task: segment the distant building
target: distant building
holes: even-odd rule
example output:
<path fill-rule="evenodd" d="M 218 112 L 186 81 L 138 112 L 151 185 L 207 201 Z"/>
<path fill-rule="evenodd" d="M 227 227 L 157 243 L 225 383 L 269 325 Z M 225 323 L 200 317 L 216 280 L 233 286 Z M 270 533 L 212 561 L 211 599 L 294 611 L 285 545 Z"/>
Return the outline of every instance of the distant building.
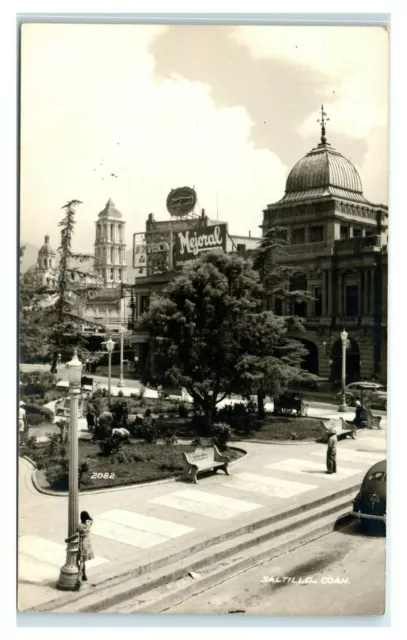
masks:
<path fill-rule="evenodd" d="M 48 287 L 52 289 L 55 287 L 58 275 L 56 264 L 56 252 L 50 247 L 50 236 L 45 234 L 44 245 L 39 249 L 37 262 L 33 270 L 38 286 Z"/>
<path fill-rule="evenodd" d="M 83 332 L 91 341 L 94 348 L 98 348 L 107 335 L 118 333 L 120 326 L 126 326 L 128 313 L 123 294 L 122 286 L 127 280 L 127 269 L 125 235 L 125 222 L 121 213 L 110 198 L 104 208 L 98 215 L 96 222 L 94 250 L 95 254 L 94 270 L 98 277 L 100 284 L 100 288 L 81 301 L 81 314 L 88 324 L 84 325 Z"/>

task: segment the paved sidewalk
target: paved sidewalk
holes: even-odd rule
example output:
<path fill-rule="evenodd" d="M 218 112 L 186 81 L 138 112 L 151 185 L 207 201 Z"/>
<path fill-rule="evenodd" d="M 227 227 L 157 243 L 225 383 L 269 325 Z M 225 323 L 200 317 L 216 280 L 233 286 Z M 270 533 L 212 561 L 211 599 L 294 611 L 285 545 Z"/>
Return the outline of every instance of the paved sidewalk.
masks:
<path fill-rule="evenodd" d="M 325 475 L 326 446 L 316 443 L 283 445 L 240 443 L 249 454 L 232 467 L 230 477 L 220 474 L 202 477 L 197 486 L 180 481 L 119 489 L 80 496 L 80 510 L 87 509 L 94 519 L 92 543 L 96 558 L 89 565 L 90 586 L 85 587 L 84 592 L 106 579 L 128 571 L 131 566 L 143 565 L 173 553 L 273 514 L 283 513 L 287 510 L 358 484 L 369 467 L 386 456 L 386 429 L 379 431 L 363 431 L 357 440 L 340 441 L 338 447 L 338 475 Z M 60 567 L 64 564 L 68 503 L 67 497 L 45 496 L 36 492 L 31 481 L 32 469 L 26 461 L 20 459 L 19 508 L 19 608 L 23 610 L 43 605 L 61 597 L 55 586 Z"/>

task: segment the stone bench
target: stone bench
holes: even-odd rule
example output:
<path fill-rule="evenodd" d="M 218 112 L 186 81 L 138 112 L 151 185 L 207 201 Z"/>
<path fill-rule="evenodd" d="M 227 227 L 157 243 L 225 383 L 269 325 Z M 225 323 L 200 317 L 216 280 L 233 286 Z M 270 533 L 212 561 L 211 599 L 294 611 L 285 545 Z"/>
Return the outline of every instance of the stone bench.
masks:
<path fill-rule="evenodd" d="M 351 423 L 347 423 L 343 418 L 339 418 L 339 419 L 321 420 L 321 438 L 325 443 L 328 439 L 328 432 L 332 430 L 336 431 L 337 438 L 345 437 L 349 435 L 354 439 L 356 439 L 357 427 Z"/>
<path fill-rule="evenodd" d="M 197 474 L 212 469 L 216 472 L 219 467 L 224 471 L 226 475 L 229 475 L 228 466 L 230 461 L 229 457 L 221 454 L 216 446 L 214 446 L 207 448 L 197 448 L 191 453 L 182 453 L 184 465 L 183 479 L 190 479 L 197 485 Z"/>

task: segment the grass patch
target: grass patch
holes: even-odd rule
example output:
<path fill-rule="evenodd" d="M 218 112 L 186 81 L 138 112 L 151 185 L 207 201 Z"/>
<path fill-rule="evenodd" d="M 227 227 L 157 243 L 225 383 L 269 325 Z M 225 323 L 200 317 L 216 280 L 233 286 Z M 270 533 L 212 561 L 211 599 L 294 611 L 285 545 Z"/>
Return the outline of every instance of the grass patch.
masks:
<path fill-rule="evenodd" d="M 89 465 L 89 470 L 81 477 L 80 490 L 89 490 L 140 484 L 170 478 L 180 475 L 183 469 L 182 452 L 192 452 L 195 447 L 191 445 L 176 445 L 172 446 L 142 443 L 123 445 L 119 453 L 110 457 L 100 456 L 98 444 L 87 441 L 79 441 L 79 461 L 86 461 Z M 59 459 L 48 458 L 45 462 L 45 468 L 36 475 L 41 486 L 46 489 L 65 490 L 65 474 L 62 479 Z M 229 449 L 224 453 L 234 460 L 240 458 L 244 453 L 233 449 Z M 108 479 L 91 479 L 94 473 L 110 474 Z M 36 445 L 37 455 L 41 455 L 41 449 L 44 445 Z"/>
<path fill-rule="evenodd" d="M 254 440 L 277 440 L 286 441 L 290 440 L 307 441 L 316 441 L 320 436 L 320 425 L 321 421 L 318 419 L 305 417 L 291 418 L 267 416 L 263 421 L 253 418 L 248 425 L 242 428 L 232 426 L 232 431 L 235 439 Z"/>

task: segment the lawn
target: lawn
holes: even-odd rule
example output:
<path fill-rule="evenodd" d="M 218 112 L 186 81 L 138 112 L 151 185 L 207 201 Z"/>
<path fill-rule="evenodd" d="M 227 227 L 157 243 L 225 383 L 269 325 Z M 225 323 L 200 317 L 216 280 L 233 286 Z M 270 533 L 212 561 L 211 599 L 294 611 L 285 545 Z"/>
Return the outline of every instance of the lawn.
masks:
<path fill-rule="evenodd" d="M 169 478 L 180 475 L 183 469 L 182 452 L 192 452 L 195 447 L 191 445 L 165 445 L 141 443 L 133 444 L 124 444 L 119 453 L 106 458 L 99 454 L 99 444 L 88 441 L 79 441 L 79 462 L 87 461 L 90 469 L 81 477 L 80 490 L 89 490 L 145 483 Z M 61 470 L 61 458 L 56 457 L 45 459 L 45 468 L 38 471 L 37 476 L 40 484 L 44 489 L 67 490 L 67 469 Z M 240 458 L 244 453 L 230 448 L 224 453 L 234 460 Z M 46 445 L 36 445 L 37 456 L 41 459 L 41 451 L 45 451 Z M 98 478 L 92 479 L 92 475 L 107 474 L 108 478 Z"/>
<path fill-rule="evenodd" d="M 309 441 L 314 441 L 320 438 L 320 426 L 321 422 L 319 419 L 303 417 L 296 418 L 267 416 L 263 421 L 254 419 L 250 424 L 250 431 L 247 429 L 233 429 L 234 439 L 249 440 L 263 440 L 267 441 L 276 440 L 286 441 L 290 440 Z"/>

